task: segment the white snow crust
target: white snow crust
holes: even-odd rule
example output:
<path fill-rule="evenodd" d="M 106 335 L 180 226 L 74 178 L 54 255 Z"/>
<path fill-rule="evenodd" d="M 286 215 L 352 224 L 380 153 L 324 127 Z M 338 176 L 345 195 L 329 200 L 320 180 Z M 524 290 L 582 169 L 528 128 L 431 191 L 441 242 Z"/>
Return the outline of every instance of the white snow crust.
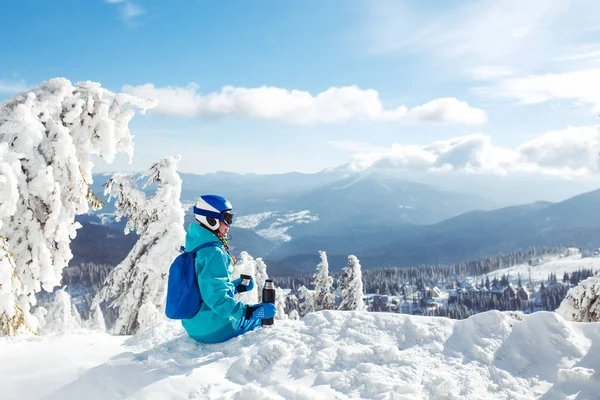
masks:
<path fill-rule="evenodd" d="M 94 331 L 74 331 L 65 335 L 28 338 L 0 338 L 0 385 L 4 399 L 314 399 L 597 399 L 600 392 L 600 380 L 596 371 L 600 370 L 600 323 L 568 323 L 558 313 L 538 312 L 527 316 L 490 311 L 460 321 L 443 318 L 384 313 L 322 311 L 309 314 L 300 320 L 278 320 L 272 328 L 261 328 L 221 344 L 201 344 L 187 337 L 177 322 L 166 322 L 135 335 L 117 337 Z"/>

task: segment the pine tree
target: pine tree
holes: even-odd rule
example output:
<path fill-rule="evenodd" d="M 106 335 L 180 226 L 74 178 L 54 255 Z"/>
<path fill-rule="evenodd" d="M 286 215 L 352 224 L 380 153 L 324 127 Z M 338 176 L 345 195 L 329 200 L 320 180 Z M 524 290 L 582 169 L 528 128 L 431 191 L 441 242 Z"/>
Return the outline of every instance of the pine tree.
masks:
<path fill-rule="evenodd" d="M 126 258 L 110 273 L 103 288 L 98 295 L 99 303 L 106 302 L 108 306 L 118 311 L 118 316 L 112 328 L 112 333 L 127 335 L 135 333 L 142 326 L 148 326 L 157 315 L 163 315 L 168 270 L 172 262 L 178 254 L 178 250 L 185 237 L 184 224 L 184 211 L 180 201 L 181 186 L 182 182 L 176 170 L 179 157 L 169 157 L 156 163 L 145 173 L 146 181 L 144 188 L 156 183 L 156 192 L 150 197 L 140 190 L 131 174 L 115 174 L 106 185 L 106 192 L 116 199 L 115 203 L 117 219 L 127 217 L 126 233 L 135 230 L 140 236 L 137 242 Z M 144 312 L 140 314 L 141 307 L 145 307 Z M 154 312 L 146 307 L 155 307 Z"/>
<path fill-rule="evenodd" d="M 315 293 L 311 291 L 305 286 L 301 286 L 299 290 L 299 313 L 300 317 L 304 317 L 307 314 L 316 311 L 315 302 Z"/>
<path fill-rule="evenodd" d="M 560 305 L 556 312 L 563 316 L 567 320 L 579 322 L 596 322 L 600 321 L 600 274 L 583 280 L 579 285 L 569 290 L 565 298 Z"/>
<path fill-rule="evenodd" d="M 275 315 L 276 320 L 277 319 L 287 319 L 288 317 L 285 311 L 285 299 L 283 293 L 283 289 L 277 287 L 275 293 L 276 317 Z"/>
<path fill-rule="evenodd" d="M 19 280 L 13 255 L 9 250 L 9 245 L 6 237 L 0 236 L 0 334 L 9 335 L 14 335 L 20 331 L 25 324 L 26 314 L 14 297 L 15 293 L 18 293 L 23 290 L 23 286 Z M 41 325 L 44 321 L 39 321 Z M 0 219 L 0 228 L 2 223 Z M 33 325 L 30 322 L 29 326 Z"/>
<path fill-rule="evenodd" d="M 262 258 L 256 258 L 256 271 L 255 282 L 258 298 L 258 302 L 262 302 L 262 292 L 265 286 L 265 282 L 268 278 L 267 267 Z"/>
<path fill-rule="evenodd" d="M 297 296 L 294 294 L 289 294 L 285 299 L 285 309 L 287 314 L 290 315 L 290 313 L 294 310 L 298 311 L 299 309 L 299 302 Z"/>
<path fill-rule="evenodd" d="M 2 299 L 0 303 L 0 335 L 15 334 L 27 331 L 36 332 L 37 320 L 29 312 L 35 301 L 35 295 L 43 289 L 50 292 L 60 283 L 62 271 L 72 258 L 70 244 L 81 224 L 75 222 L 75 215 L 87 213 L 90 208 L 100 208 L 102 203 L 91 191 L 93 161 L 91 154 L 96 154 L 110 164 L 119 152 L 133 156 L 133 144 L 128 125 L 135 113 L 132 107 L 151 108 L 155 104 L 124 94 L 114 94 L 92 82 L 84 82 L 73 85 L 67 79 L 57 78 L 45 82 L 0 104 L 0 236 L 5 237 L 11 252 L 1 252 L 0 285 Z"/>
<path fill-rule="evenodd" d="M 48 314 L 48 310 L 44 307 L 40 306 L 36 306 L 33 312 L 33 316 L 38 320 L 39 326 L 40 328 L 45 326 L 46 324 L 46 317 Z"/>
<path fill-rule="evenodd" d="M 103 313 L 101 309 L 99 304 L 98 299 L 95 298 L 92 302 L 90 309 L 90 318 L 88 321 L 88 328 L 95 330 L 106 331 L 106 324 Z"/>
<path fill-rule="evenodd" d="M 239 293 L 235 295 L 237 300 L 247 304 L 255 304 L 259 302 L 259 297 L 257 273 L 257 262 L 247 251 L 242 251 L 236 263 L 233 268 L 232 278 L 235 279 L 239 278 L 242 273 L 253 277 L 255 282 L 255 287 L 252 291 Z M 262 281 L 262 285 L 264 288 L 264 278 L 261 277 Z"/>
<path fill-rule="evenodd" d="M 329 310 L 334 308 L 335 297 L 332 289 L 333 279 L 329 274 L 328 263 L 326 253 L 325 251 L 319 251 L 321 261 L 317 267 L 317 271 L 314 276 L 313 283 L 315 290 L 315 298 L 314 303 L 316 311 L 323 310 Z"/>
<path fill-rule="evenodd" d="M 364 311 L 366 308 L 363 299 L 364 295 L 360 262 L 356 256 L 350 255 L 348 258 L 348 264 L 344 269 L 340 280 L 341 298 L 341 302 L 338 308 L 340 310 L 351 310 Z"/>
<path fill-rule="evenodd" d="M 47 332 L 56 332 L 58 333 L 80 328 L 81 326 L 79 315 L 73 312 L 73 306 L 69 295 L 64 289 L 60 289 L 55 292 L 55 298 L 51 305 L 45 318 L 46 325 L 42 328 Z"/>

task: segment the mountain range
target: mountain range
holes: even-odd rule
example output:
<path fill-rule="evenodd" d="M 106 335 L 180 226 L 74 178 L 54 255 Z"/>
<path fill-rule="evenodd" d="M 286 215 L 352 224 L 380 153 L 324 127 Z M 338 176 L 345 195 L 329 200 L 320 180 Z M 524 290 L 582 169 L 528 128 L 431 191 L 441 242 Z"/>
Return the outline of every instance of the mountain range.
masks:
<path fill-rule="evenodd" d="M 218 173 L 202 175 L 183 174 L 182 202 L 186 208 L 186 225 L 194 220 L 190 209 L 200 194 L 213 193 L 222 194 L 232 202 L 237 216 L 231 231 L 233 252 L 245 250 L 254 256 L 264 258 L 273 274 L 293 274 L 313 271 L 319 259 L 318 250 L 327 251 L 332 271 L 345 266 L 349 254 L 357 254 L 364 268 L 459 262 L 533 246 L 573 245 L 583 247 L 600 246 L 600 191 L 589 192 L 561 202 L 537 202 L 519 206 L 501 207 L 497 202 L 480 196 L 449 191 L 395 177 L 385 173 L 367 172 L 350 174 L 343 171 L 325 171 L 317 174 L 296 173 L 277 175 Z M 107 236 L 99 227 L 115 229 L 112 235 L 121 234 L 123 223 L 116 224 L 111 216 L 112 204 L 108 203 L 100 212 L 77 218 L 85 223 L 86 235 L 78 235 L 73 244 L 75 255 L 79 246 L 90 246 L 87 242 L 96 234 Z M 105 175 L 96 175 L 92 189 L 98 194 L 102 193 L 102 185 L 109 177 Z M 121 255 L 134 241 L 129 239 L 115 245 L 123 250 L 112 253 Z"/>

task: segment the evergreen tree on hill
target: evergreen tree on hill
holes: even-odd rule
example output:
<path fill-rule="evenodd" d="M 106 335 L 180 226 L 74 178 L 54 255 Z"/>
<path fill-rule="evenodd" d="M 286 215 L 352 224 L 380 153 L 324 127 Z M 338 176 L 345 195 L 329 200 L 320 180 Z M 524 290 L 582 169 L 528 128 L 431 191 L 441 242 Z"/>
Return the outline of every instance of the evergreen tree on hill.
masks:
<path fill-rule="evenodd" d="M 184 212 L 180 199 L 182 182 L 176 170 L 178 158 L 169 157 L 156 163 L 145 173 L 146 181 L 144 188 L 155 183 L 157 187 L 156 191 L 151 197 L 147 197 L 145 192 L 139 189 L 132 174 L 117 174 L 106 184 L 106 192 L 115 198 L 116 215 L 118 219 L 127 218 L 126 233 L 135 230 L 139 236 L 138 241 L 125 259 L 108 276 L 104 286 L 97 296 L 98 303 L 105 303 L 108 307 L 117 309 L 118 316 L 112 328 L 112 333 L 127 335 L 135 333 L 142 327 L 147 326 L 157 318 L 162 318 L 169 267 L 178 254 L 179 246 L 185 241 L 184 220 Z"/>
<path fill-rule="evenodd" d="M 364 311 L 366 308 L 363 299 L 364 295 L 360 262 L 356 256 L 350 255 L 348 258 L 348 265 L 343 270 L 340 280 L 341 298 L 341 302 L 338 308 L 340 310 L 351 310 Z"/>
<path fill-rule="evenodd" d="M 72 258 L 70 244 L 81 225 L 75 222 L 75 216 L 101 206 L 101 202 L 92 192 L 89 186 L 92 182 L 93 154 L 97 155 L 110 164 L 119 152 L 133 156 L 133 144 L 128 125 L 135 112 L 132 107 L 151 108 L 156 104 L 125 94 L 115 94 L 92 82 L 82 82 L 74 85 L 66 79 L 58 78 L 47 81 L 28 91 L 16 95 L 0 105 L 0 236 L 5 237 L 9 251 L 0 254 L 0 262 L 8 262 L 8 273 L 0 272 L 0 335 L 15 334 L 26 331 L 35 332 L 38 326 L 37 320 L 29 311 L 36 301 L 35 295 L 42 290 L 50 291 L 60 283 L 62 272 Z"/>
<path fill-rule="evenodd" d="M 315 311 L 324 310 L 329 310 L 334 308 L 335 297 L 332 286 L 333 284 L 333 279 L 330 275 L 329 272 L 327 256 L 325 251 L 319 251 L 321 262 L 317 265 L 317 270 L 313 278 L 313 284 L 315 289 L 314 298 Z"/>

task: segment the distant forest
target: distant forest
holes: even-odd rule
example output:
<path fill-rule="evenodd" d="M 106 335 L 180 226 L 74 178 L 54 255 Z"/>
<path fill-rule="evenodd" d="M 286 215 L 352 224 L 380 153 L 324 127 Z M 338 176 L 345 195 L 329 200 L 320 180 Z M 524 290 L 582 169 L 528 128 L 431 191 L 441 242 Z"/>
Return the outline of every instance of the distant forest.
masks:
<path fill-rule="evenodd" d="M 362 273 L 364 293 L 374 293 L 390 295 L 400 295 L 402 283 L 406 283 L 417 286 L 419 290 L 424 287 L 437 285 L 441 282 L 446 282 L 451 279 L 483 275 L 498 270 L 516 265 L 528 263 L 532 259 L 549 255 L 556 255 L 564 253 L 568 249 L 565 245 L 555 247 L 535 247 L 492 256 L 476 260 L 445 265 L 422 265 L 411 267 L 379 268 L 372 269 L 363 267 Z M 272 278 L 277 286 L 297 291 L 302 285 L 311 288 L 312 274 L 306 274 L 299 276 L 277 276 Z M 333 275 L 335 283 L 339 278 L 341 273 L 337 273 Z"/>

